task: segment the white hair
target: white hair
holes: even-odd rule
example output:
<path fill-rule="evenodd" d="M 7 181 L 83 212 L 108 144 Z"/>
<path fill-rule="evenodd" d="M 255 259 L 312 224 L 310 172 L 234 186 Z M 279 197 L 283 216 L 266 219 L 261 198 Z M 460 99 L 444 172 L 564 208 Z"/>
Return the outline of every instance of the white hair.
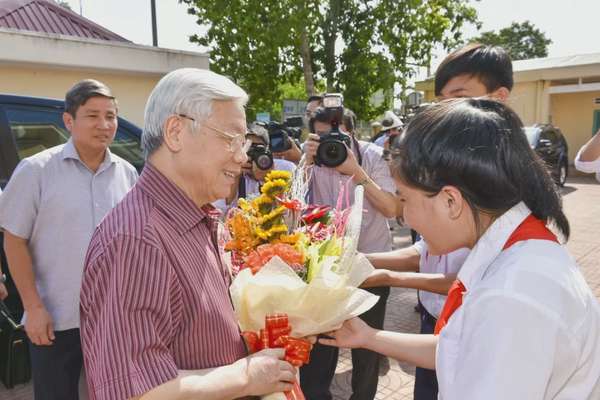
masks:
<path fill-rule="evenodd" d="M 171 72 L 162 78 L 155 87 L 150 95 L 146 105 L 144 119 L 144 127 L 141 140 L 141 146 L 146 158 L 158 149 L 163 144 L 163 129 L 168 118 L 173 115 L 181 114 L 194 118 L 197 124 L 210 116 L 213 100 L 231 100 L 237 102 L 242 109 L 248 99 L 246 92 L 226 77 L 207 70 L 192 68 L 182 68 Z"/>

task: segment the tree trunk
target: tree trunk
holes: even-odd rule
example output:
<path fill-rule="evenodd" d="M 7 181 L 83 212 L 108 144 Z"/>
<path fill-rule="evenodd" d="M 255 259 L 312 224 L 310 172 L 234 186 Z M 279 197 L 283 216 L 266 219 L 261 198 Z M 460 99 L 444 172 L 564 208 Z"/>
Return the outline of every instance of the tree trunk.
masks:
<path fill-rule="evenodd" d="M 301 53 L 305 85 L 306 92 L 309 97 L 315 95 L 314 79 L 313 75 L 312 64 L 312 60 L 309 41 L 307 32 L 304 26 L 301 33 Z"/>
<path fill-rule="evenodd" d="M 326 82 L 328 92 L 335 92 L 335 72 L 337 68 L 335 54 L 335 45 L 337 37 L 339 21 L 339 17 L 341 12 L 341 0 L 329 0 L 329 11 L 323 28 L 324 36 L 325 59 L 324 62 Z"/>

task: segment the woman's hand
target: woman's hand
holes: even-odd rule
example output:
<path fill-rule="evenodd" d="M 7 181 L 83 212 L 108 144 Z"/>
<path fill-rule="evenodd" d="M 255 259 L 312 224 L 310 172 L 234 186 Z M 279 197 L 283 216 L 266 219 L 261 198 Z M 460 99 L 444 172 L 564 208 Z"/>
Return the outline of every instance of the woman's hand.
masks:
<path fill-rule="evenodd" d="M 358 317 L 355 318 L 345 321 L 341 328 L 335 331 L 324 334 L 331 337 L 333 339 L 321 338 L 319 339 L 319 343 L 330 346 L 346 348 L 364 348 L 377 331 L 370 327 Z"/>

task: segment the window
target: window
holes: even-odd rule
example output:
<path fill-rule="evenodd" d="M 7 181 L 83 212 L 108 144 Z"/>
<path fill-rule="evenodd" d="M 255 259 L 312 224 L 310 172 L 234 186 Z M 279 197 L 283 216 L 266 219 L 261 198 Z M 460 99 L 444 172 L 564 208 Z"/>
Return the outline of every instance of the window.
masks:
<path fill-rule="evenodd" d="M 62 119 L 62 108 L 57 108 L 36 106 L 17 105 L 4 107 L 14 136 L 19 160 L 28 157 L 52 147 L 65 143 L 70 138 L 70 134 L 64 126 Z M 128 161 L 140 171 L 144 162 L 143 155 L 141 150 L 139 133 L 127 128 L 120 118 L 119 126 L 114 140 L 110 147 L 112 152 Z"/>
<path fill-rule="evenodd" d="M 548 130 L 543 130 L 540 136 L 540 141 L 545 140 L 547 140 L 549 144 L 550 143 L 555 143 L 558 141 L 558 137 L 557 133 L 554 130 L 550 129 L 546 129 Z"/>

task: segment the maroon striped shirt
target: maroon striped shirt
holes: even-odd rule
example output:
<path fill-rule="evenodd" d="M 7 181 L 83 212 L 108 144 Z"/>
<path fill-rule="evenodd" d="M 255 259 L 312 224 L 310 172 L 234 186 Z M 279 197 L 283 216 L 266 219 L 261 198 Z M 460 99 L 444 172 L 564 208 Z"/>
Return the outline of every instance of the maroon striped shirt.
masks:
<path fill-rule="evenodd" d="M 134 188 L 106 217 L 95 231 L 87 254 L 81 292 L 81 337 L 90 399 L 123 399 L 139 395 L 176 377 L 179 370 L 205 369 L 230 364 L 247 355 L 235 318 L 228 291 L 231 279 L 228 271 L 222 262 L 217 242 L 217 212 L 210 205 L 200 209 L 175 185 L 148 163 Z"/>

